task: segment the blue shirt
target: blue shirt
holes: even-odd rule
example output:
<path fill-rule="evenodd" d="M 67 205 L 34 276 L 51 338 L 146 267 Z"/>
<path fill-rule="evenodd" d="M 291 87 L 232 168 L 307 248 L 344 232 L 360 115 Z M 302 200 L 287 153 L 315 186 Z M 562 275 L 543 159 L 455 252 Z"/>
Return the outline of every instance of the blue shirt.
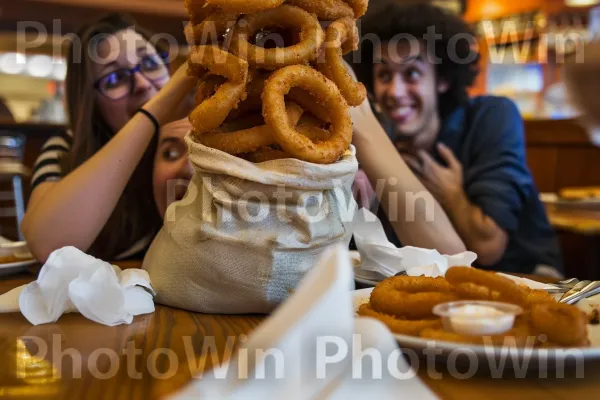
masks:
<path fill-rule="evenodd" d="M 562 272 L 562 261 L 558 242 L 554 231 L 550 225 L 526 161 L 523 121 L 518 110 L 512 101 L 505 98 L 485 96 L 472 99 L 466 104 L 455 109 L 445 120 L 437 140 L 450 148 L 463 166 L 464 176 L 464 189 L 469 200 L 495 221 L 498 226 L 508 233 L 509 240 L 504 256 L 496 265 L 484 268 L 506 272 L 531 273 L 536 266 L 542 264 L 554 267 Z M 388 236 L 398 244 L 398 239 L 388 230 Z M 439 163 L 444 164 L 438 154 L 433 154 Z"/>

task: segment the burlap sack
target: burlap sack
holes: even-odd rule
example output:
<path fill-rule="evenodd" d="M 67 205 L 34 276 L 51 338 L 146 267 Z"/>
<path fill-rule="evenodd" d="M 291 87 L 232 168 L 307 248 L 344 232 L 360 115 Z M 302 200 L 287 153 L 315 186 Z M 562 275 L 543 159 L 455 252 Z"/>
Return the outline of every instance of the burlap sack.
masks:
<path fill-rule="evenodd" d="M 356 206 L 352 193 L 352 183 L 358 167 L 353 146 L 340 161 L 332 165 L 318 165 L 295 160 L 281 160 L 255 164 L 194 142 L 189 134 L 186 139 L 189 149 L 189 157 L 195 171 L 186 195 L 183 200 L 172 204 L 167 211 L 164 226 L 155 239 L 144 261 L 143 268 L 148 271 L 159 303 L 199 312 L 214 313 L 268 313 L 286 299 L 327 246 L 340 242 L 348 245 L 352 232 L 352 222 Z"/>

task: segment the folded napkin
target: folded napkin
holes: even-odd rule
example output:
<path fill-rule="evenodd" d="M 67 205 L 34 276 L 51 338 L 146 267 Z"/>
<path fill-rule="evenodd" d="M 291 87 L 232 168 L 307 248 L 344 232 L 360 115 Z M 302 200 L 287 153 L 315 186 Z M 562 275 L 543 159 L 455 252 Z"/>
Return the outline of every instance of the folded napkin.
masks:
<path fill-rule="evenodd" d="M 336 246 L 326 251 L 313 269 L 303 280 L 295 293 L 274 312 L 272 316 L 257 328 L 228 362 L 207 373 L 172 397 L 176 399 L 198 398 L 211 399 L 255 399 L 272 398 L 299 399 L 363 399 L 367 396 L 378 398 L 397 398 L 400 393 L 408 398 L 435 398 L 429 390 L 414 374 L 402 356 L 390 331 L 378 321 L 371 319 L 355 319 L 351 292 L 347 289 L 352 283 L 352 275 L 348 251 L 342 246 Z M 361 351 L 365 353 L 378 352 L 381 356 L 380 365 L 382 372 L 381 376 L 373 375 L 373 364 L 369 355 L 361 357 Z M 393 371 L 403 374 L 403 379 L 393 379 L 388 370 L 388 360 L 395 355 Z M 362 369 L 362 380 L 357 375 L 358 369 Z"/>
<path fill-rule="evenodd" d="M 130 269 L 123 271 L 117 267 L 88 255 L 73 247 L 65 247 L 52 253 L 41 270 L 37 280 L 26 285 L 16 288 L 0 297 L 0 312 L 20 312 L 34 325 L 56 322 L 62 314 L 79 311 L 84 317 L 101 324 L 112 326 L 132 323 L 133 316 L 154 312 L 153 292 L 147 272 L 140 269 Z"/>
<path fill-rule="evenodd" d="M 389 242 L 380 220 L 368 210 L 363 208 L 357 213 L 354 230 L 354 238 L 361 260 L 361 265 L 355 272 L 358 277 L 380 280 L 404 271 L 410 276 L 444 276 L 447 269 L 453 266 L 470 266 L 476 260 L 477 255 L 469 251 L 454 255 L 441 255 L 438 251 L 407 246 L 399 248 Z"/>

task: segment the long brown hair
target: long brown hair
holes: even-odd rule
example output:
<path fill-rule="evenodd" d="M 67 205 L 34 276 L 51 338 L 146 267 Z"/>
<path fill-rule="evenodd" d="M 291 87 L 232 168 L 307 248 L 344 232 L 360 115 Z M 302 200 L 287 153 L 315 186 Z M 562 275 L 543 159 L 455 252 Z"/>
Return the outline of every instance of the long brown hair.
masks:
<path fill-rule="evenodd" d="M 115 134 L 102 117 L 94 96 L 92 64 L 88 54 L 96 54 L 95 47 L 98 43 L 98 37 L 113 34 L 125 29 L 133 28 L 149 41 L 150 35 L 138 27 L 133 19 L 124 14 L 111 14 L 81 28 L 69 47 L 67 61 L 66 92 L 67 109 L 70 127 L 73 134 L 73 143 L 69 156 L 62 162 L 65 175 L 75 169 L 90 158 L 104 146 Z M 147 236 L 156 234 L 162 223 L 153 198 L 152 181 L 153 162 L 158 139 L 154 137 L 126 187 L 108 221 L 88 251 L 92 255 L 109 260 L 128 249 L 137 241 Z"/>

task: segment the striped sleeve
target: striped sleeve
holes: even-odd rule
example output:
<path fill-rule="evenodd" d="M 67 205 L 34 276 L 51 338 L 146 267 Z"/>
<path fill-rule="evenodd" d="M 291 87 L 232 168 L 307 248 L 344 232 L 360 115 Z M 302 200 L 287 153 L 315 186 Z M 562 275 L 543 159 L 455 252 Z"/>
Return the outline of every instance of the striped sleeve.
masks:
<path fill-rule="evenodd" d="M 40 184 L 44 182 L 61 180 L 62 172 L 60 162 L 61 157 L 65 156 L 70 150 L 72 143 L 72 137 L 68 131 L 66 133 L 52 137 L 44 144 L 34 165 L 31 182 L 31 189 L 32 191 Z"/>

